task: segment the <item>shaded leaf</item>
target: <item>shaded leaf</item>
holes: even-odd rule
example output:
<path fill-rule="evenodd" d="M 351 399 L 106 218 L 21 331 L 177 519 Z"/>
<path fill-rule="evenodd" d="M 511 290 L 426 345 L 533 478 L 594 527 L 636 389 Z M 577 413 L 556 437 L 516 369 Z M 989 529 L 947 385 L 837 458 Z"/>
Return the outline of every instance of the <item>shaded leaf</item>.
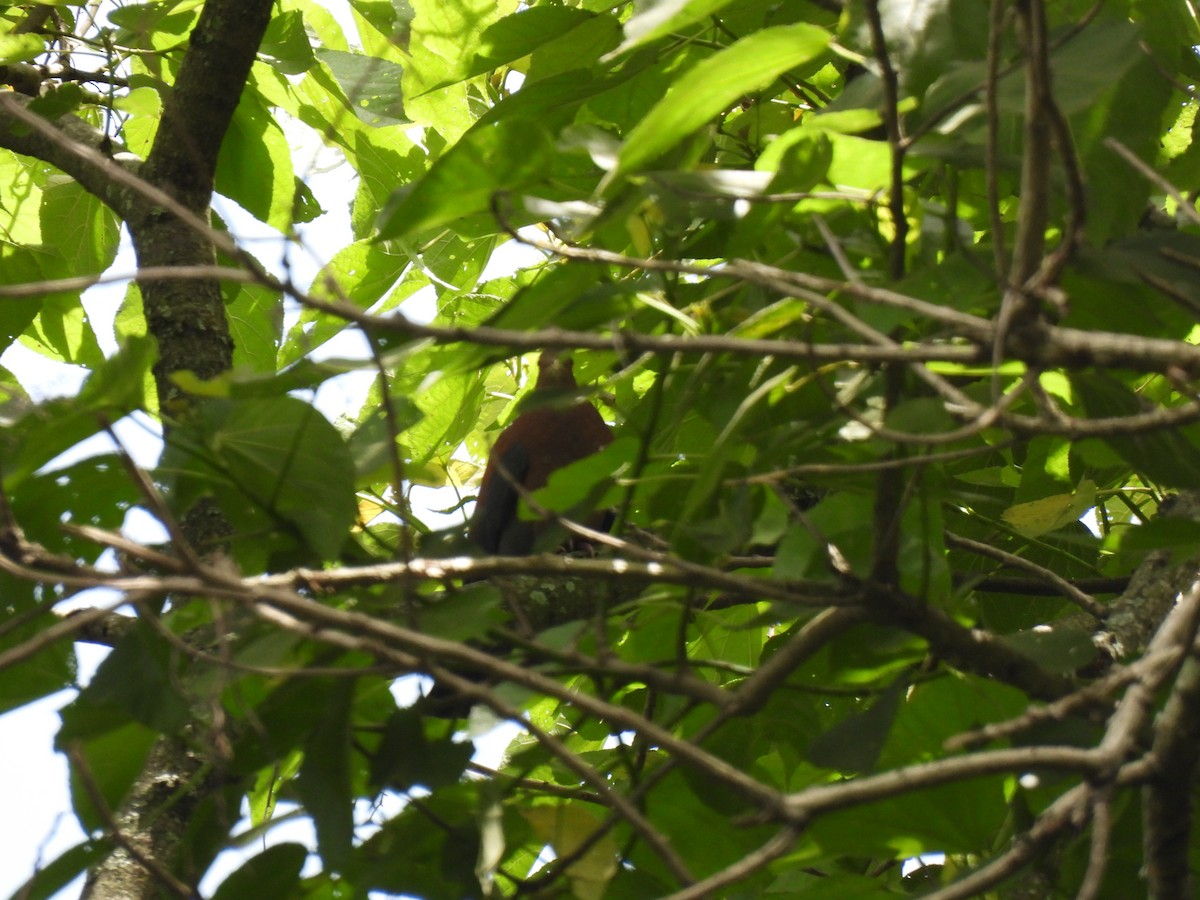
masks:
<path fill-rule="evenodd" d="M 1105 442 L 1131 465 L 1154 481 L 1170 486 L 1185 488 L 1200 488 L 1200 448 L 1187 430 L 1163 428 L 1105 437 Z M 1072 383 L 1089 415 L 1096 417 L 1116 417 L 1132 415 L 1144 411 L 1145 406 L 1133 392 L 1114 378 L 1097 373 L 1081 374 L 1072 377 Z"/>
<path fill-rule="evenodd" d="M 351 790 L 350 761 L 351 747 L 350 714 L 355 683 L 351 678 L 339 681 L 322 711 L 317 725 L 304 744 L 304 757 L 295 785 L 315 824 L 319 848 L 326 864 L 335 870 L 339 869 L 348 861 L 353 837 L 353 806 Z"/>
<path fill-rule="evenodd" d="M 415 787 L 423 787 L 431 790 L 455 783 L 461 778 L 475 750 L 474 745 L 467 741 L 455 741 L 449 736 L 432 740 L 427 736 L 424 717 L 412 710 L 399 710 L 394 713 L 386 723 L 381 744 L 371 762 L 371 782 L 380 787 L 390 787 L 406 792 Z"/>
<path fill-rule="evenodd" d="M 847 717 L 832 728 L 817 736 L 809 744 L 807 758 L 815 765 L 845 773 L 858 774 L 873 771 L 894 722 L 908 684 L 906 678 L 893 683 L 865 710 Z"/>
<path fill-rule="evenodd" d="M 253 897 L 257 900 L 285 900 L 294 896 L 298 885 L 300 871 L 308 855 L 308 850 L 302 844 L 284 843 L 269 847 L 247 861 L 224 880 L 213 895 L 214 900 L 240 900 L 247 897 Z"/>

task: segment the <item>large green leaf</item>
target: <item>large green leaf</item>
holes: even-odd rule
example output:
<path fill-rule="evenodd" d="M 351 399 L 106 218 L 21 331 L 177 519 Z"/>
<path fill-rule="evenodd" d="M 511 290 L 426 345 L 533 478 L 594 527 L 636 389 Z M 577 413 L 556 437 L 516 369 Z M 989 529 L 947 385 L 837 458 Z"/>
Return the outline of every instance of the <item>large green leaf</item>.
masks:
<path fill-rule="evenodd" d="M 215 186 L 217 191 L 235 201 L 263 222 L 284 233 L 291 225 L 295 196 L 295 184 L 288 142 L 280 125 L 270 113 L 258 92 L 247 90 L 236 110 L 222 145 L 218 160 Z"/>
<path fill-rule="evenodd" d="M 344 679 L 337 685 L 304 746 L 304 759 L 296 783 L 297 789 L 313 819 L 322 856 L 332 869 L 339 869 L 348 861 L 353 835 L 353 800 L 351 792 L 350 755 L 352 751 L 351 717 L 350 713 L 355 684 L 352 679 Z"/>
<path fill-rule="evenodd" d="M 395 284 L 411 261 L 410 257 L 389 246 L 359 240 L 349 244 L 338 251 L 315 278 L 311 290 L 317 297 L 347 300 L 365 309 L 370 308 Z M 310 307 L 304 309 L 285 339 L 279 361 L 281 365 L 287 365 L 319 347 L 348 326 L 344 318 Z M 401 288 L 403 295 L 422 287 L 425 281 L 416 281 L 409 289 Z"/>
<path fill-rule="evenodd" d="M 5 712 L 74 685 L 77 673 L 73 646 L 61 641 L 49 645 L 18 663 L 7 665 L 0 672 L 0 712 Z M 0 637 L 0 653 L 19 647 L 27 648 L 30 641 L 35 646 L 45 643 L 44 629 L 56 624 L 56 619 L 44 613 L 45 607 L 39 587 L 6 573 L 0 573 L 0 590 L 5 598 L 6 627 Z M 18 625 L 19 617 L 27 619 L 23 625 Z M 35 615 L 40 606 L 43 615 Z"/>
<path fill-rule="evenodd" d="M 536 71 L 536 78 L 564 71 L 566 67 L 575 69 L 615 46 L 619 38 L 619 25 L 611 16 L 595 14 L 582 9 L 550 6 L 525 9 L 491 24 L 483 33 L 475 57 L 461 73 L 461 78 L 469 78 L 489 72 L 505 64 L 511 64 Z M 536 57 L 531 64 L 521 65 L 520 60 L 532 54 Z M 452 82 L 448 81 L 435 87 L 443 87 Z"/>
<path fill-rule="evenodd" d="M 180 493 L 176 501 L 186 503 L 211 492 L 235 524 L 252 532 L 265 529 L 268 534 L 294 535 L 323 558 L 335 558 L 355 517 L 354 464 L 343 438 L 321 414 L 305 402 L 287 396 L 236 400 L 215 400 L 204 403 L 194 417 L 172 433 L 162 460 L 163 473 Z"/>
<path fill-rule="evenodd" d="M 47 246 L 61 255 L 65 264 L 65 272 L 74 275 L 99 274 L 109 267 L 116 256 L 119 241 L 120 223 L 110 208 L 94 195 L 72 180 L 57 180 L 45 188 L 39 210 Z"/>
<path fill-rule="evenodd" d="M 789 69 L 810 62 L 824 52 L 831 36 L 822 29 L 802 23 L 765 29 L 741 39 L 680 75 L 663 98 L 637 125 L 626 138 L 619 157 L 617 172 L 627 172 L 641 168 L 655 160 L 701 126 L 727 109 L 740 98 L 763 88 Z"/>
<path fill-rule="evenodd" d="M 272 846 L 248 860 L 224 881 L 213 895 L 214 900 L 240 900 L 247 897 L 253 897 L 257 900 L 286 900 L 295 896 L 301 869 L 308 856 L 308 850 L 301 844 L 285 843 Z"/>
<path fill-rule="evenodd" d="M 37 251 L 0 246 L 0 284 L 7 286 L 36 282 L 47 277 L 43 267 L 44 255 Z M 0 350 L 8 348 L 33 322 L 40 308 L 41 298 L 34 297 L 18 298 L 5 298 L 0 305 Z"/>
<path fill-rule="evenodd" d="M 1193 429 L 1160 428 L 1108 436 L 1103 440 L 1137 470 L 1153 480 L 1167 486 L 1186 488 L 1200 488 L 1200 445 L 1192 435 Z M 1096 373 L 1085 373 L 1072 378 L 1072 383 L 1089 415 L 1097 417 L 1113 417 L 1133 415 L 1144 411 L 1146 407 L 1133 391 L 1113 378 Z"/>
<path fill-rule="evenodd" d="M 85 311 L 78 295 L 58 294 L 44 298 L 34 321 L 21 337 L 22 343 L 49 358 L 70 364 L 94 367 L 102 362 L 103 356 Z"/>
<path fill-rule="evenodd" d="M 33 34 L 5 34 L 0 36 L 0 65 L 4 65 L 31 60 L 46 51 L 43 38 L 39 35 Z"/>
<path fill-rule="evenodd" d="M 86 739 L 74 741 L 73 746 L 88 769 L 88 780 L 98 791 L 105 808 L 97 808 L 83 775 L 73 766 L 71 772 L 71 791 L 74 810 L 84 828 L 90 830 L 104 827 L 104 823 L 111 820 L 111 810 L 118 808 L 145 765 L 148 755 L 160 736 L 154 731 L 134 722 L 126 722 Z M 71 721 L 64 715 L 64 722 Z"/>
<path fill-rule="evenodd" d="M 378 223 L 379 239 L 397 238 L 451 223 L 458 218 L 488 211 L 496 195 L 520 190 L 538 181 L 546 172 L 551 153 L 551 140 L 542 123 L 536 120 L 514 118 L 475 127 L 438 160 L 423 179 L 396 192 L 380 214 Z"/>
<path fill-rule="evenodd" d="M 624 52 L 672 33 L 684 30 L 687 26 L 704 21 L 731 4 L 732 0 L 663 0 L 638 9 L 633 16 L 624 23 L 625 40 L 618 50 Z"/>
<path fill-rule="evenodd" d="M 452 740 L 449 735 L 439 738 L 432 738 L 427 734 L 423 717 L 413 710 L 400 710 L 393 714 L 386 724 L 380 746 L 372 761 L 372 783 L 380 787 L 390 786 L 406 792 L 417 786 L 433 789 L 455 783 L 460 779 L 474 751 L 473 745 L 469 742 Z"/>
<path fill-rule="evenodd" d="M 403 96 L 399 88 L 404 69 L 394 63 L 340 50 L 323 49 L 317 52 L 317 58 L 330 69 L 346 96 L 352 99 L 357 114 L 370 125 L 383 125 L 407 122 Z"/>
<path fill-rule="evenodd" d="M 106 657 L 88 685 L 62 713 L 64 723 L 58 738 L 60 747 L 75 739 L 88 739 L 102 735 L 128 721 L 136 722 L 159 733 L 170 733 L 186 721 L 190 710 L 187 700 L 179 691 L 179 663 L 174 658 L 174 650 L 162 641 L 155 640 L 150 625 L 139 622 L 128 630 Z"/>
<path fill-rule="evenodd" d="M 234 343 L 234 368 L 269 375 L 275 373 L 283 323 L 283 300 L 280 294 L 256 283 L 226 287 L 232 296 L 226 301 L 226 316 Z"/>
<path fill-rule="evenodd" d="M 312 46 L 305 31 L 306 18 L 299 10 L 286 10 L 273 16 L 259 49 L 260 57 L 269 62 L 275 70 L 291 75 L 296 75 L 308 70 L 315 62 Z"/>
<path fill-rule="evenodd" d="M 123 523 L 127 512 L 142 498 L 130 479 L 120 458 L 113 454 L 93 457 L 54 471 L 32 475 L 10 493 L 11 507 L 27 536 L 47 549 L 70 554 L 74 558 L 94 563 L 104 547 L 63 529 L 64 524 L 88 526 L 117 531 Z"/>

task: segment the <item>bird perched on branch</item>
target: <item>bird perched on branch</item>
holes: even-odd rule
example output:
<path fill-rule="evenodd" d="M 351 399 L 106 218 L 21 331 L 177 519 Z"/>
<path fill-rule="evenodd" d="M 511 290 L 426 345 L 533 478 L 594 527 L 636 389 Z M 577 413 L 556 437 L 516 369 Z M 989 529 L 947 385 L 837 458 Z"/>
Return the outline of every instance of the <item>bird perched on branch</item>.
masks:
<path fill-rule="evenodd" d="M 571 358 L 554 351 L 545 351 L 539 357 L 536 387 L 527 402 L 535 405 L 523 413 L 504 430 L 492 447 L 481 484 L 469 532 L 472 541 L 488 553 L 512 556 L 531 554 L 542 523 L 521 520 L 517 514 L 521 492 L 533 492 L 546 485 L 552 472 L 597 452 L 612 441 L 612 432 L 591 402 L 579 401 L 566 406 L 553 405 L 552 398 L 556 392 L 566 393 L 577 388 Z"/>

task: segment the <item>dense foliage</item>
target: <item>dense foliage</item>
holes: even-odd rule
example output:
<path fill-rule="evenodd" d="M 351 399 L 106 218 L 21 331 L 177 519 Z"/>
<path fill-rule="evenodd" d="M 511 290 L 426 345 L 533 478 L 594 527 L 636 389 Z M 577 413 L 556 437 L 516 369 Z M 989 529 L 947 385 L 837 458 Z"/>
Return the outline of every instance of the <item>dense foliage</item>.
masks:
<path fill-rule="evenodd" d="M 11 709 L 76 683 L 74 641 L 108 643 L 113 651 L 63 714 L 56 745 L 71 758 L 74 812 L 93 838 L 39 870 L 22 896 L 46 897 L 89 868 L 91 897 L 192 896 L 221 849 L 248 840 L 259 849 L 215 891 L 218 898 L 417 896 L 733 897 L 1022 896 L 1188 897 L 1198 849 L 1192 814 L 1198 735 L 1200 380 L 1200 140 L 1195 141 L 1200 26 L 1185 0 L 662 0 L 349 0 L 354 29 L 311 0 L 192 0 L 101 4 L 61 0 L 0 11 L 0 335 L 89 374 L 77 394 L 34 404 L 15 375 L 1 370 L 0 708 Z M 615 510 L 613 538 L 586 555 L 479 558 L 456 526 L 423 522 L 412 489 L 433 485 L 462 521 L 489 447 L 528 389 L 536 350 L 572 350 L 582 392 L 615 426 L 617 440 L 525 501 L 529 517 Z M 349 225 L 310 284 L 275 265 L 282 246 L 322 220 L 301 150 L 321 140 L 356 173 Z M 155 468 L 139 470 L 121 447 L 61 466 L 55 459 L 139 410 L 161 423 L 165 448 Z M 80 296 L 115 260 L 125 227 L 140 266 L 112 320 L 120 350 L 106 356 Z M 348 370 L 376 375 L 365 401 L 333 423 L 313 407 L 314 389 Z M 498 770 L 472 761 L 473 743 L 502 718 L 523 724 Z M 209 208 L 213 190 L 277 233 L 279 241 L 249 243 Z M 134 508 L 158 519 L 171 541 L 148 547 L 125 527 Z M 315 825 L 312 848 L 276 836 L 275 824 L 303 817 Z M 328 344 L 357 333 L 363 358 L 330 359 Z M 126 605 L 79 605 L 102 585 Z M 911 875 L 901 864 L 923 854 L 944 854 Z"/>

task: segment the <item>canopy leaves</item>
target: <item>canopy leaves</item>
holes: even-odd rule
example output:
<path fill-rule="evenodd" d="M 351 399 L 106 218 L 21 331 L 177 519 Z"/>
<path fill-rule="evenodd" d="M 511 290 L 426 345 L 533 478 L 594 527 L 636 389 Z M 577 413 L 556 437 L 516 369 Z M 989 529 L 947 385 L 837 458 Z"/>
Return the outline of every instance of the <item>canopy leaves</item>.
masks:
<path fill-rule="evenodd" d="M 79 843 L 52 859 L 5 856 L 29 896 L 48 896 L 90 870 L 89 897 L 573 896 L 578 897 L 1191 896 L 1195 841 L 1200 440 L 1200 253 L 1197 18 L 1185 1 L 670 0 L 666 2 L 213 0 L 108 6 L 64 1 L 0 9 L 0 435 L 0 710 L 71 689 L 54 746 L 68 757 Z M 491 444 L 529 404 L 537 351 L 572 352 L 578 392 L 615 426 L 615 442 L 520 500 L 520 516 L 551 521 L 575 552 L 491 559 L 469 544 L 464 527 Z M 110 646 L 97 671 L 80 673 L 72 642 Z"/>

